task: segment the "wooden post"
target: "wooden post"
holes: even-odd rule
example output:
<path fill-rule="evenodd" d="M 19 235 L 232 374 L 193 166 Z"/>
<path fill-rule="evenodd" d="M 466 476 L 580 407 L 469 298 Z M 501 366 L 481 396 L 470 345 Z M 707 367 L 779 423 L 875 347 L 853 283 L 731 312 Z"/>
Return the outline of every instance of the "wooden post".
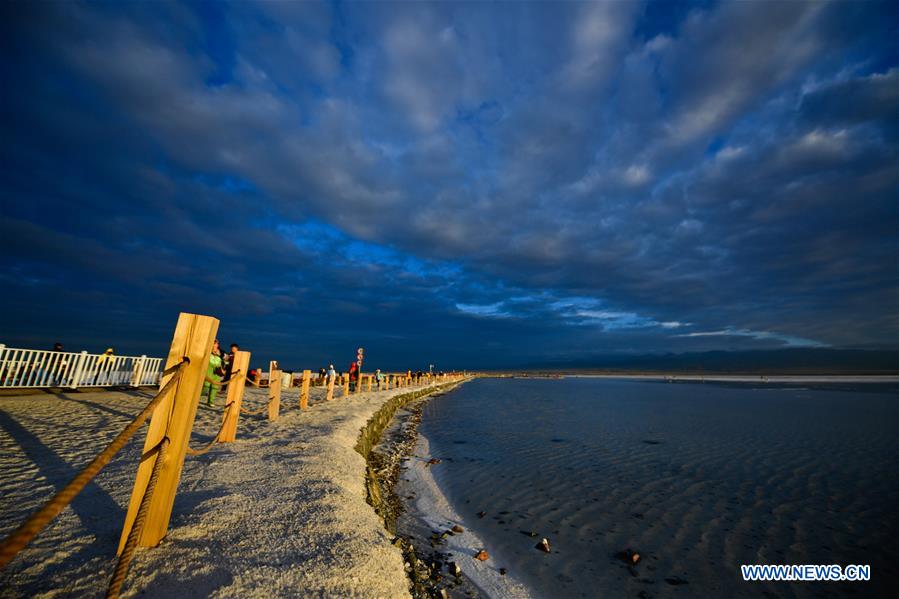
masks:
<path fill-rule="evenodd" d="M 281 376 L 282 372 L 279 370 L 274 370 L 270 375 L 269 392 L 268 396 L 270 405 L 273 404 L 280 406 L 280 401 L 282 386 Z M 272 376 L 272 374 L 276 374 L 278 376 Z"/>
<path fill-rule="evenodd" d="M 235 441 L 241 406 L 245 388 L 245 374 L 248 370 L 251 353 L 246 351 L 236 351 L 231 368 L 231 373 L 238 373 L 236 377 L 232 376 L 227 385 L 227 394 L 225 404 L 227 408 L 224 415 L 220 442 L 231 442 Z"/>
<path fill-rule="evenodd" d="M 280 404 L 280 385 L 274 387 L 270 386 L 268 394 L 268 421 L 275 421 L 279 418 Z"/>
<path fill-rule="evenodd" d="M 272 384 L 273 374 L 277 367 L 277 361 L 271 360 L 269 364 L 268 377 L 268 386 L 270 387 Z"/>
<path fill-rule="evenodd" d="M 261 386 L 261 369 L 256 369 L 254 377 L 254 382 L 257 387 Z"/>
<path fill-rule="evenodd" d="M 327 377 L 328 383 L 326 401 L 332 401 L 334 392 L 335 381 L 334 377 L 329 376 Z"/>
<path fill-rule="evenodd" d="M 123 528 L 118 551 L 122 551 L 135 519 L 157 457 L 156 448 L 166 435 L 171 442 L 160 470 L 154 493 L 150 501 L 148 515 L 139 539 L 139 546 L 156 546 L 166 534 L 189 439 L 208 365 L 211 350 L 220 322 L 212 317 L 180 313 L 166 363 L 166 369 L 177 366 L 187 356 L 190 360 L 176 385 L 158 405 L 152 415 Z M 162 378 L 161 388 L 174 374 L 170 374 Z"/>
<path fill-rule="evenodd" d="M 367 378 L 367 391 L 370 392 L 372 391 L 372 387 L 374 375 L 369 375 Z"/>
<path fill-rule="evenodd" d="M 349 380 L 350 382 L 349 374 L 345 374 L 343 378 L 343 396 L 345 397 L 349 395 Z"/>
<path fill-rule="evenodd" d="M 354 389 L 355 394 L 360 394 L 362 391 L 363 375 L 361 371 L 357 371 L 357 381 L 355 387 L 355 391 Z"/>
<path fill-rule="evenodd" d="M 303 370 L 300 397 L 300 402 L 299 406 L 301 410 L 308 410 L 309 389 L 311 374 L 311 370 Z"/>

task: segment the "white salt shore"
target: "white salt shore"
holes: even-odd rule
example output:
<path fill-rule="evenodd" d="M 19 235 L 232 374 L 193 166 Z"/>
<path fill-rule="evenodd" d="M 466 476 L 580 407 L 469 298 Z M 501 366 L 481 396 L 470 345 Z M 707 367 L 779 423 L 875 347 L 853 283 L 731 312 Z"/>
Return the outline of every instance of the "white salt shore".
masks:
<path fill-rule="evenodd" d="M 405 461 L 397 493 L 402 496 L 415 492 L 415 499 L 407 503 L 407 511 L 401 518 L 411 518 L 424 523 L 432 530 L 446 530 L 459 523 L 463 524 L 464 532 L 446 538 L 439 551 L 453 554 L 452 561 L 459 565 L 464 575 L 487 596 L 493 599 L 518 599 L 532 596 L 528 590 L 515 576 L 508 574 L 502 575 L 499 571 L 503 564 L 501 555 L 496 554 L 495 550 L 484 543 L 482 539 L 467 527 L 461 517 L 454 509 L 440 488 L 432 473 L 432 466 L 427 463 L 431 454 L 428 439 L 419 434 L 413 454 Z M 482 549 L 487 551 L 490 556 L 487 561 L 479 561 L 473 557 Z"/>
<path fill-rule="evenodd" d="M 260 416 L 241 416 L 237 442 L 217 445 L 210 453 L 186 459 L 167 537 L 158 547 L 138 551 L 123 590 L 123 596 L 170 597 L 269 597 L 273 596 L 356 597 L 409 597 L 402 551 L 391 544 L 392 537 L 365 498 L 365 460 L 354 449 L 362 428 L 387 400 L 410 389 L 361 394 L 324 403 L 321 389 L 314 389 L 309 411 L 299 412 L 296 388 L 282 393 L 282 418 L 272 424 Z M 148 401 L 153 391 L 132 392 L 64 393 L 0 398 L 0 535 L 7 535 L 99 452 Z M 143 441 L 145 426 L 105 470 L 0 575 L 2 597 L 102 597 L 115 563 L 115 552 Z M 210 440 L 220 425 L 221 411 L 200 406 L 191 445 L 198 446 Z M 250 410 L 262 407 L 267 391 L 247 388 L 244 404 Z"/>

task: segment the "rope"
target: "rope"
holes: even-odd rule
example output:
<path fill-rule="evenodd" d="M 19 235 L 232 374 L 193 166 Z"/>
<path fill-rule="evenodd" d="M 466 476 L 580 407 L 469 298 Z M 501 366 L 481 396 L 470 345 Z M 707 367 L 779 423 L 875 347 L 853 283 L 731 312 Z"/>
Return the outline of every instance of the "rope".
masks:
<path fill-rule="evenodd" d="M 239 374 L 242 372 L 239 370 L 231 374 L 231 376 L 228 380 L 218 381 L 207 376 L 204 377 L 205 382 L 209 383 L 220 388 L 227 387 L 235 375 Z"/>
<path fill-rule="evenodd" d="M 188 446 L 185 452 L 189 455 L 193 455 L 198 456 L 206 453 L 218 442 L 225 425 L 227 419 L 223 419 L 222 424 L 219 430 L 211 441 L 199 449 L 195 449 Z M 224 405 L 224 410 L 227 411 L 233 403 L 233 402 Z"/>
<path fill-rule="evenodd" d="M 186 455 L 198 456 L 203 455 L 209 451 L 219 440 L 220 429 L 219 433 L 206 445 L 198 449 L 195 449 L 191 447 L 186 447 Z"/>
<path fill-rule="evenodd" d="M 107 599 L 117 599 L 126 576 L 146 520 L 153 495 L 166 455 L 166 451 L 170 443 L 170 439 L 166 435 L 157 446 L 157 455 L 151 475 L 141 500 L 135 520 L 129 533 L 125 545 L 117 563 L 106 594 Z"/>
<path fill-rule="evenodd" d="M 243 371 L 239 370 L 238 370 L 231 373 L 230 374 L 229 378 L 225 381 L 224 380 L 224 384 L 227 384 Z"/>
<path fill-rule="evenodd" d="M 241 414 L 254 416 L 257 415 L 261 415 L 267 412 L 271 403 L 275 397 L 269 396 L 268 400 L 265 405 L 262 409 L 252 411 L 242 407 L 240 409 Z"/>
<path fill-rule="evenodd" d="M 188 364 L 190 359 L 185 356 L 182 362 L 175 364 L 168 368 L 163 371 L 161 376 L 163 377 L 173 373 L 183 366 L 185 360 Z"/>
<path fill-rule="evenodd" d="M 268 411 L 268 404 L 266 406 L 259 410 L 250 411 L 242 407 L 240 410 L 241 414 L 254 416 L 263 414 Z"/>
<path fill-rule="evenodd" d="M 41 531 L 54 519 L 99 472 L 126 443 L 147 419 L 162 400 L 180 379 L 189 360 L 186 356 L 175 370 L 175 375 L 171 378 L 148 404 L 121 433 L 115 437 L 111 443 L 80 472 L 72 480 L 69 484 L 55 495 L 39 510 L 33 514 L 4 540 L 0 546 L 0 568 L 4 567 Z"/>

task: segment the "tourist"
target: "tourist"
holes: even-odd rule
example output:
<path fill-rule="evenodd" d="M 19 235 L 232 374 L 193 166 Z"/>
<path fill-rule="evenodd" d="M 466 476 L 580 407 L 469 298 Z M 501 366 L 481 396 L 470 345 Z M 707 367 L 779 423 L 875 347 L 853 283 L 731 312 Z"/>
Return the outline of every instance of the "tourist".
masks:
<path fill-rule="evenodd" d="M 36 381 L 41 381 L 45 376 L 45 370 L 41 367 L 44 363 L 50 365 L 51 370 L 48 382 L 55 386 L 59 384 L 60 380 L 59 373 L 63 373 L 67 365 L 67 360 L 63 357 L 54 365 L 51 358 L 38 364 L 37 377 Z M 50 352 L 63 352 L 63 345 L 57 341 Z"/>
<path fill-rule="evenodd" d="M 97 358 L 96 365 L 96 369 L 93 384 L 96 385 L 101 385 L 106 383 L 109 377 L 109 371 L 111 370 L 114 359 L 114 348 L 107 348 L 104 353 Z"/>
<path fill-rule="evenodd" d="M 237 351 L 239 351 L 239 346 L 235 343 L 231 343 L 229 353 L 224 356 L 224 374 L 223 381 L 228 382 L 232 376 L 234 363 Z"/>
<path fill-rule="evenodd" d="M 216 339 L 213 344 L 207 368 L 206 377 L 202 390 L 201 396 L 208 394 L 207 405 L 213 407 L 215 404 L 215 398 L 218 393 L 224 372 L 223 367 L 223 361 L 219 341 Z"/>
<path fill-rule="evenodd" d="M 348 373 L 349 375 L 350 387 L 350 391 L 354 391 L 358 380 L 358 366 L 356 362 L 351 362 Z"/>

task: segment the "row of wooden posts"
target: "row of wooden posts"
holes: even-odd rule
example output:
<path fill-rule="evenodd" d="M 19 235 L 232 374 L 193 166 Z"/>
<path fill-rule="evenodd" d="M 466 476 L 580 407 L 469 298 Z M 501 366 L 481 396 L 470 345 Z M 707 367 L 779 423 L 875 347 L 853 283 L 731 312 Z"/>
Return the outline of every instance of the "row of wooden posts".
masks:
<path fill-rule="evenodd" d="M 159 472 L 138 544 L 145 547 L 157 546 L 166 534 L 182 469 L 206 374 L 213 341 L 217 336 L 219 321 L 213 317 L 180 313 L 163 372 L 174 372 L 186 357 L 189 361 L 172 391 L 159 404 L 152 415 L 118 549 L 121 554 L 134 523 L 157 459 L 156 449 L 166 437 L 170 441 Z M 239 351 L 235 354 L 232 370 L 235 374 L 227 385 L 226 408 L 218 442 L 235 442 L 251 352 Z M 409 373 L 388 373 L 379 385 L 372 374 L 362 374 L 354 391 L 359 394 L 365 385 L 370 392 L 376 385 L 385 389 L 401 388 L 414 385 L 414 377 Z M 279 416 L 282 390 L 281 373 L 270 365 L 267 412 L 269 420 L 276 420 Z M 299 410 L 308 410 L 311 370 L 303 370 L 299 385 Z M 326 400 L 334 399 L 335 386 L 342 386 L 342 396 L 350 396 L 350 378 L 345 374 L 336 379 L 328 378 Z M 424 373 L 425 384 L 449 382 L 463 378 L 459 375 Z M 160 383 L 161 389 L 175 373 L 164 375 Z M 259 387 L 261 375 L 257 373 L 254 383 Z"/>
<path fill-rule="evenodd" d="M 364 387 L 367 392 L 394 389 L 414 385 L 417 376 L 407 371 L 406 373 L 382 373 L 382 380 L 378 381 L 375 374 L 360 373 L 358 383 L 355 387 L 355 393 L 361 393 Z M 270 403 L 269 416 L 271 420 L 277 419 L 283 381 L 282 372 L 277 367 L 277 362 L 271 361 L 269 367 L 268 386 L 270 390 L 269 399 Z M 327 387 L 326 401 L 334 399 L 334 392 L 337 387 L 342 388 L 343 396 L 350 395 L 350 375 L 345 373 L 332 378 L 327 376 L 321 386 Z M 308 408 L 309 389 L 312 385 L 312 370 L 303 370 L 299 379 L 295 379 L 291 373 L 291 387 L 294 383 L 301 389 L 299 397 L 299 406 L 302 411 Z M 435 373 L 422 373 L 421 377 L 426 385 L 447 382 L 458 378 L 456 374 Z M 229 395 L 226 406 L 232 401 L 241 402 L 242 392 L 236 392 L 232 398 L 229 384 Z M 263 388 L 262 373 L 257 370 L 253 382 L 255 386 Z M 249 352 L 238 352 L 238 354 L 246 354 L 246 361 L 249 362 Z M 241 360 L 235 358 L 235 370 Z"/>

